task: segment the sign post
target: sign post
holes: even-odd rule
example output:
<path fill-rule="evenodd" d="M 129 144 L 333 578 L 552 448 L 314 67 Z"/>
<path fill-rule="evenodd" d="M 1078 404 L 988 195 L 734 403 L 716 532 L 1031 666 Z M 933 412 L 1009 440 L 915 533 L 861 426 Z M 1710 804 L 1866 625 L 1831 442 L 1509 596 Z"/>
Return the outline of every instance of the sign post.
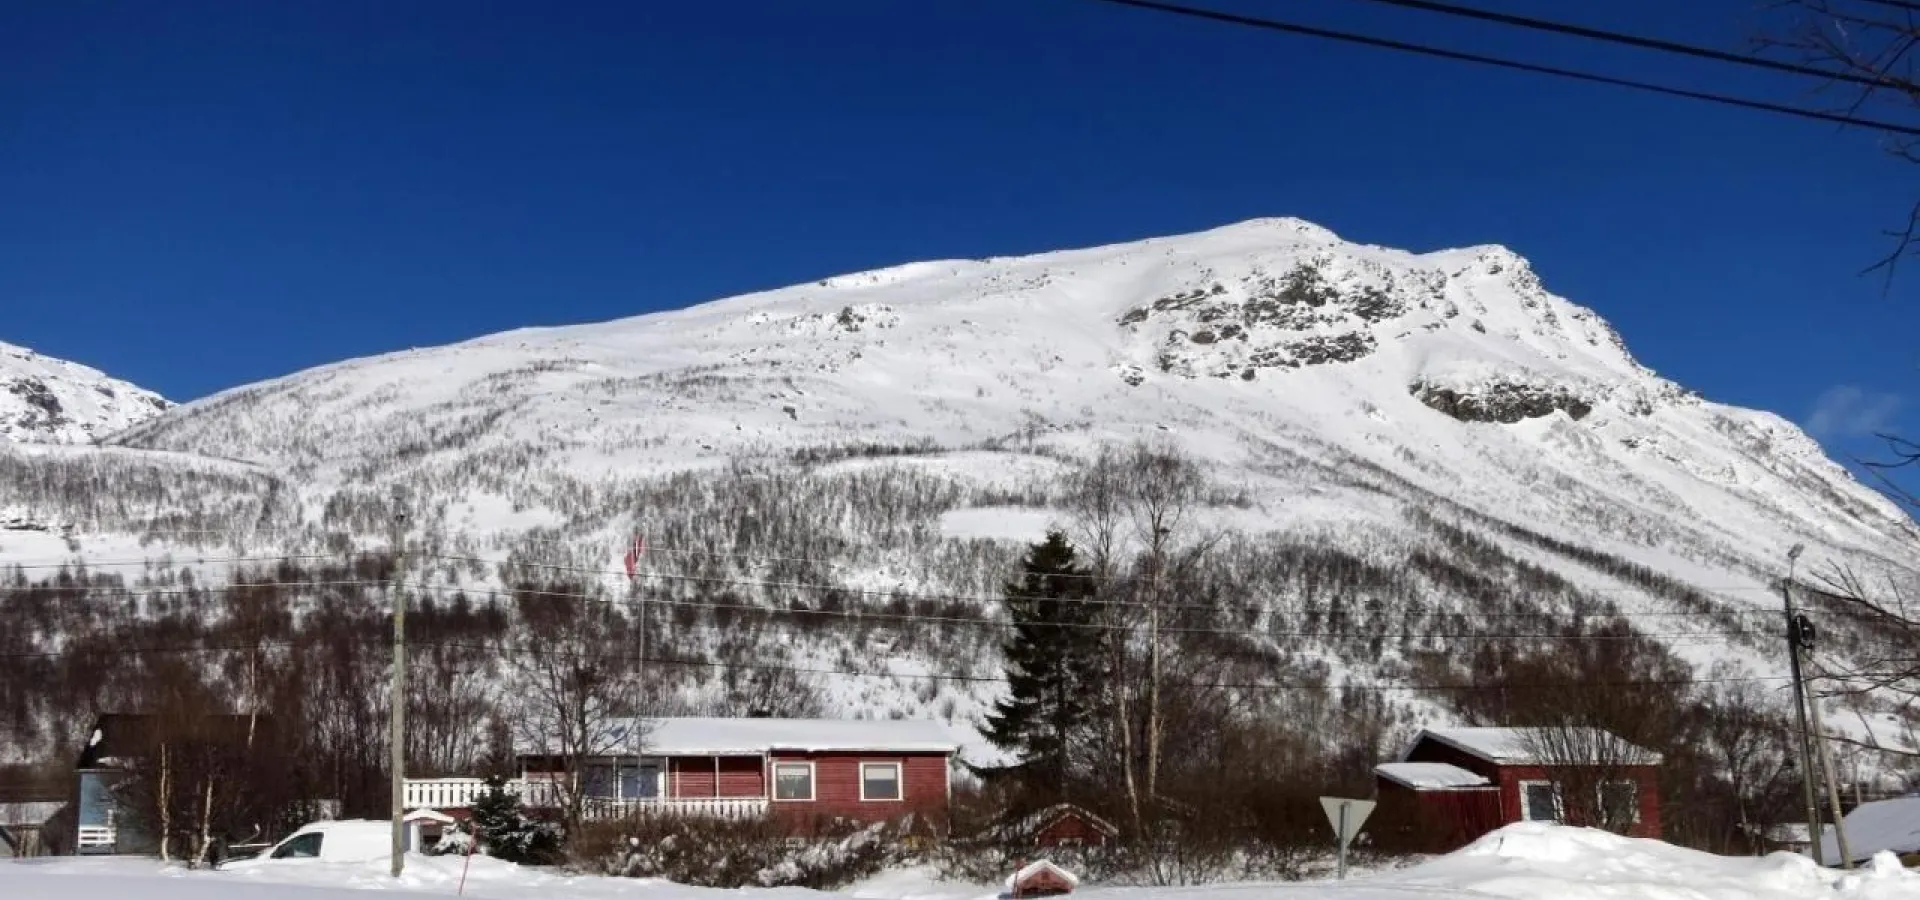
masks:
<path fill-rule="evenodd" d="M 1321 797 L 1320 801 L 1336 834 L 1338 849 L 1338 878 L 1343 880 L 1346 876 L 1348 847 L 1375 806 L 1376 801 L 1333 797 Z"/>

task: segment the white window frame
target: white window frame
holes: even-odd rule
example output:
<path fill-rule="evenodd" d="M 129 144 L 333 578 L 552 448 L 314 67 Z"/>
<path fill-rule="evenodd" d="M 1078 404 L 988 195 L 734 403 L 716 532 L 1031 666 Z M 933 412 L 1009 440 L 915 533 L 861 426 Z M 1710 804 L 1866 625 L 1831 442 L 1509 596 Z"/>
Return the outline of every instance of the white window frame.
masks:
<path fill-rule="evenodd" d="M 1550 780 L 1523 780 L 1518 782 L 1521 817 L 1522 822 L 1549 821 L 1557 823 L 1565 823 L 1565 804 L 1558 785 Z M 1554 798 L 1553 817 L 1549 820 L 1533 818 L 1530 799 L 1530 788 L 1544 786 L 1552 789 Z"/>
<path fill-rule="evenodd" d="M 858 772 L 860 787 L 860 798 L 862 802 L 905 802 L 904 765 L 902 761 L 863 761 L 858 763 Z M 866 771 L 868 767 L 891 767 L 894 772 L 897 796 L 890 798 L 868 796 Z"/>
<path fill-rule="evenodd" d="M 771 763 L 769 790 L 773 802 L 813 802 L 818 795 L 817 768 L 813 761 L 795 760 L 777 760 Z M 809 772 L 808 782 L 809 792 L 807 797 L 782 798 L 779 794 L 779 772 L 784 767 L 796 767 L 805 766 Z"/>
<path fill-rule="evenodd" d="M 1633 801 L 1630 805 L 1631 817 L 1625 824 L 1636 825 L 1641 822 L 1641 806 L 1640 802 L 1641 784 L 1637 779 L 1625 778 L 1618 778 L 1605 781 L 1596 786 L 1596 808 L 1601 816 L 1605 817 L 1607 812 L 1605 790 L 1612 785 L 1624 785 L 1633 791 Z"/>

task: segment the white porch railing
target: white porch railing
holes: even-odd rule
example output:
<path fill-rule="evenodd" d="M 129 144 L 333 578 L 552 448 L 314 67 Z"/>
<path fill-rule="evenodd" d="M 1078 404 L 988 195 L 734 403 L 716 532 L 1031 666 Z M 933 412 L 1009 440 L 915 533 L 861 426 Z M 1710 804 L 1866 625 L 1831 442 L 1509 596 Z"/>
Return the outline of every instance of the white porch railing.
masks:
<path fill-rule="evenodd" d="M 589 819 L 616 818 L 644 814 L 708 818 L 747 819 L 768 814 L 769 804 L 765 797 L 729 798 L 697 797 L 632 799 L 588 798 L 583 813 Z M 406 779 L 403 788 L 403 801 L 407 808 L 453 809 L 470 807 L 489 790 L 486 780 L 475 778 L 444 778 L 440 779 Z M 560 805 L 560 796 L 554 785 L 546 782 L 515 779 L 501 785 L 505 792 L 519 797 L 524 805 L 536 808 L 552 808 Z"/>
<path fill-rule="evenodd" d="M 78 848 L 82 850 L 111 849 L 116 845 L 116 829 L 111 826 L 79 826 L 77 830 L 77 840 Z"/>

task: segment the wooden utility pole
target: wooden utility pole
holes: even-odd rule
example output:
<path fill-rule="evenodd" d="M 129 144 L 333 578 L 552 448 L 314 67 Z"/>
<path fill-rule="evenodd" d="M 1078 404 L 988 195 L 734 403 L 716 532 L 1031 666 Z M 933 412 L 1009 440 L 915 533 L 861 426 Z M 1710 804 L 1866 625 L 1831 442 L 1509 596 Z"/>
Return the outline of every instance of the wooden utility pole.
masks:
<path fill-rule="evenodd" d="M 1787 628 L 1791 688 L 1796 710 L 1796 723 L 1799 727 L 1800 759 L 1806 820 L 1812 856 L 1817 865 L 1825 865 L 1817 798 L 1811 730 L 1808 724 L 1806 694 L 1803 688 L 1800 661 L 1800 628 L 1794 608 L 1791 587 L 1795 565 L 1805 545 L 1796 544 L 1788 553 L 1789 565 L 1788 576 L 1781 584 Z"/>
<path fill-rule="evenodd" d="M 405 512 L 397 512 L 393 517 L 390 539 L 392 568 L 389 585 L 393 620 L 393 657 L 390 696 L 391 840 L 391 876 L 397 879 L 402 875 L 404 862 L 404 773 L 406 692 L 405 687 L 406 660 L 404 635 L 406 604 L 401 588 L 403 577 Z"/>

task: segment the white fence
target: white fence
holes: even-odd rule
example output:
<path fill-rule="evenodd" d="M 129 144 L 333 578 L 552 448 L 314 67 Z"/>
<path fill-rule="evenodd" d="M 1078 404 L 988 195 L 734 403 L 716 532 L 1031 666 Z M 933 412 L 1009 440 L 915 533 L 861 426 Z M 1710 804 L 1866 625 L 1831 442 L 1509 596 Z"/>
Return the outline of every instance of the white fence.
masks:
<path fill-rule="evenodd" d="M 619 818 L 634 815 L 652 815 L 734 819 L 746 819 L 765 816 L 770 808 L 765 797 L 733 798 L 663 798 L 633 799 L 587 798 L 582 811 L 588 819 Z M 443 809 L 469 807 L 489 791 L 487 781 L 476 778 L 445 778 L 441 779 L 409 779 L 404 782 L 403 798 L 405 807 Z M 552 808 L 560 805 L 560 796 L 554 785 L 545 782 L 514 779 L 502 784 L 503 791 L 519 797 L 524 805 L 537 808 Z"/>
<path fill-rule="evenodd" d="M 78 848 L 84 851 L 104 848 L 110 850 L 116 846 L 116 828 L 109 826 L 79 826 L 77 836 Z"/>

